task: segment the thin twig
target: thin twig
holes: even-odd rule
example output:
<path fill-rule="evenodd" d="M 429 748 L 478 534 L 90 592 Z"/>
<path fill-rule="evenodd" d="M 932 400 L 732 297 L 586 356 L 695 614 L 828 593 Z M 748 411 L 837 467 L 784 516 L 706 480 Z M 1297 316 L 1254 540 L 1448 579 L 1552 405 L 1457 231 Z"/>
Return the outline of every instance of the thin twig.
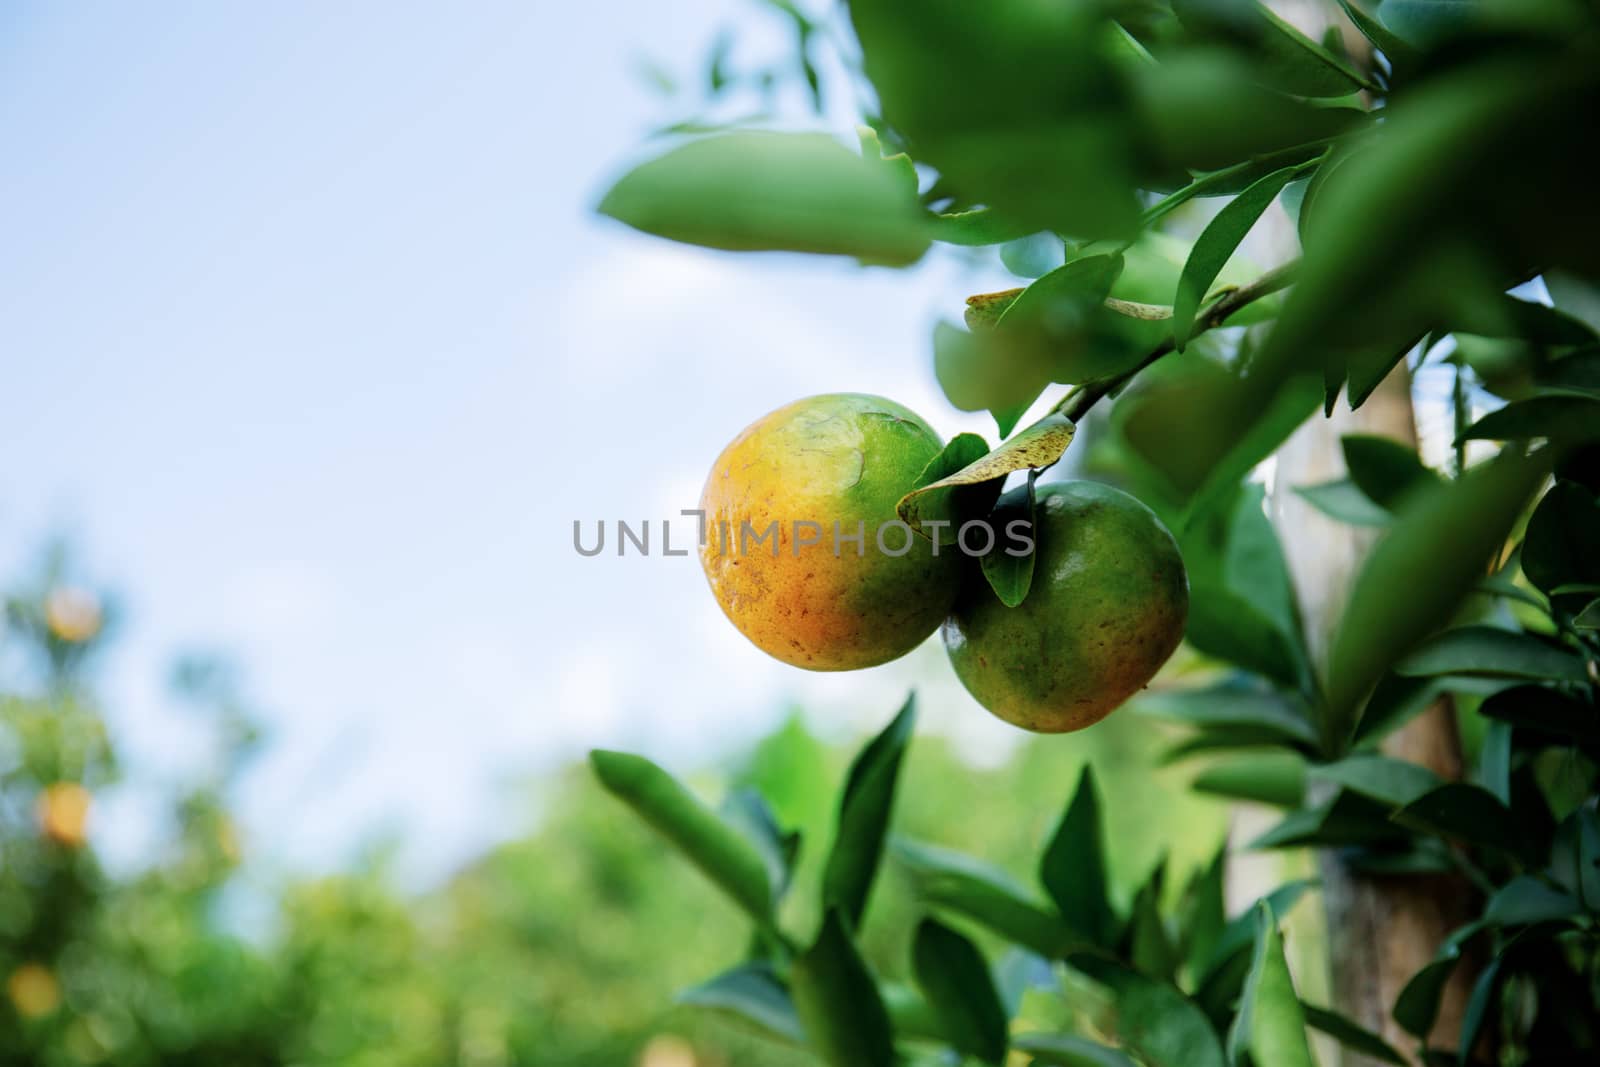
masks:
<path fill-rule="evenodd" d="M 1295 260 L 1267 272 L 1249 284 L 1224 292 L 1197 315 L 1195 335 L 1216 327 L 1242 308 L 1291 284 L 1300 262 Z M 1120 374 L 1080 385 L 1069 392 L 1052 410 L 1049 414 L 1063 414 L 1077 423 L 1103 397 L 1119 389 L 1143 370 L 1176 349 L 1176 342 L 1170 336 L 1161 342 L 1134 367 Z"/>

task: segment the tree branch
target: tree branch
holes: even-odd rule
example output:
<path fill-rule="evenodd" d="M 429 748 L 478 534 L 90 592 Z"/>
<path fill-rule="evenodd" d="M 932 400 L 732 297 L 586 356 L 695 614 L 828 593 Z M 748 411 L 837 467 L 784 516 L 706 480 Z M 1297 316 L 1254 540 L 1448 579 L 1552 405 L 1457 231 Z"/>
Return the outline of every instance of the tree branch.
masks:
<path fill-rule="evenodd" d="M 1233 314 L 1252 303 L 1284 288 L 1293 282 L 1300 260 L 1294 260 L 1269 271 L 1247 285 L 1223 291 L 1209 306 L 1197 315 L 1195 335 L 1219 326 Z M 1125 372 L 1076 387 L 1051 409 L 1050 414 L 1063 414 L 1077 423 L 1103 397 L 1119 389 L 1143 370 L 1176 349 L 1176 342 L 1169 336 L 1159 344 L 1134 367 Z"/>

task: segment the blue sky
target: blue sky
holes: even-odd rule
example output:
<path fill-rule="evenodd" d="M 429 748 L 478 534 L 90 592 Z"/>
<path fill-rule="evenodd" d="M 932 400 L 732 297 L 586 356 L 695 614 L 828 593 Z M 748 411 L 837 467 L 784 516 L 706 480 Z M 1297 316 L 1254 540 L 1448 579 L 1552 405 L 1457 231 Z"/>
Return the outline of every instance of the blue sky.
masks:
<path fill-rule="evenodd" d="M 968 701 L 932 646 L 895 665 L 853 676 L 812 676 L 766 659 L 722 621 L 693 559 L 581 559 L 571 548 L 571 520 L 664 518 L 693 505 L 710 460 L 745 423 L 798 395 L 846 390 L 888 393 L 926 415 L 946 434 L 993 425 L 949 409 L 932 381 L 927 342 L 934 320 L 1003 275 L 940 259 L 903 274 L 786 257 L 737 257 L 657 243 L 593 216 L 590 205 L 654 127 L 691 109 L 652 94 L 636 71 L 645 55 L 692 82 L 720 25 L 743 24 L 736 65 L 781 52 L 781 28 L 751 3 L 565 5 L 477 2 L 466 4 L 5 5 L 0 18 L 0 392 L 0 574 L 17 575 L 49 534 L 70 534 L 92 572 L 121 593 L 126 626 L 102 679 L 113 726 L 135 772 L 96 826 L 111 856 L 135 857 L 159 825 L 153 797 L 204 758 L 204 731 L 166 695 L 167 665 L 183 649 L 220 648 L 240 661 L 271 738 L 239 794 L 249 843 L 272 863 L 311 869 L 339 863 L 375 831 L 403 831 L 407 872 L 427 881 L 533 817 L 524 783 L 600 744 L 637 748 L 684 769 L 759 735 L 790 702 L 802 702 L 825 730 L 866 730 L 917 680 L 931 716 L 979 756 L 1003 753 L 1013 737 Z M 850 113 L 841 102 L 828 128 L 849 137 Z"/>

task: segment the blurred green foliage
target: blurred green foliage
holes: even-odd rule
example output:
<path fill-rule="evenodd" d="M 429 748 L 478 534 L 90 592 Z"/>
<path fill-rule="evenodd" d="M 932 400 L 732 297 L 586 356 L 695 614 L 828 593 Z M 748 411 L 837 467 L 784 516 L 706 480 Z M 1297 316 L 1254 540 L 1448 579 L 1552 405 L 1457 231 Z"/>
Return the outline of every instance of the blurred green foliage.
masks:
<path fill-rule="evenodd" d="M 671 1003 L 674 993 L 703 981 L 746 947 L 739 912 L 575 769 L 540 785 L 542 815 L 532 833 L 492 850 L 434 890 L 416 894 L 398 888 L 381 850 L 338 874 L 310 879 L 275 877 L 252 865 L 250 843 L 229 813 L 233 786 L 262 742 L 236 673 L 214 658 L 187 658 L 174 670 L 174 694 L 194 705 L 215 734 L 216 761 L 167 794 L 169 831 L 134 871 L 108 872 L 94 845 L 120 784 L 147 782 L 140 767 L 120 767 L 93 682 L 95 662 L 114 640 L 109 597 L 78 579 L 59 550 L 7 598 L 0 659 L 8 668 L 0 687 L 0 1063 L 22 1065 L 533 1065 L 553 1067 L 809 1064 L 810 1056 L 746 1035 L 739 1027 Z M 1053 804 L 1094 758 L 1115 798 L 1112 868 L 1120 896 L 1129 897 L 1168 838 L 1182 842 L 1176 865 L 1191 868 L 1213 851 L 1223 829 L 1221 807 L 1185 799 L 1183 780 L 1154 768 L 1146 732 L 1132 722 L 1098 732 L 1068 752 L 1027 744 L 1005 766 L 973 771 L 938 737 L 918 738 L 905 764 L 904 831 L 971 849 L 1018 872 L 1051 825 Z M 772 735 L 726 767 L 694 777 L 696 791 L 761 790 L 786 826 L 799 827 L 811 843 L 826 842 L 849 750 L 818 738 L 792 713 Z M 910 880 L 896 870 L 878 888 L 868 955 L 878 970 L 907 979 L 917 908 Z M 244 932 L 235 917 L 238 894 L 266 897 L 270 921 Z M 794 920 L 813 922 L 821 907 L 816 895 L 797 891 L 788 903 Z M 807 845 L 800 859 L 804 886 L 816 884 L 827 852 Z M 534 822 L 521 811 L 484 817 Z"/>

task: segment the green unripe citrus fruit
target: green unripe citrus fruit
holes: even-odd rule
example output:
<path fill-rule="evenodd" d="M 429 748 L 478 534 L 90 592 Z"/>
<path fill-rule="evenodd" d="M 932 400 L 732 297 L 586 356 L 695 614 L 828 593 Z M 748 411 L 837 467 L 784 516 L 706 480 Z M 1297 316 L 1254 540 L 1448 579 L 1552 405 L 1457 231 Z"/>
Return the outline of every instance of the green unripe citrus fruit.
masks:
<path fill-rule="evenodd" d="M 999 718 L 1029 730 L 1054 733 L 1078 730 L 1098 722 L 1146 684 L 1181 642 L 1187 613 L 1188 581 L 1177 544 L 1156 516 L 1134 497 L 1099 483 L 1079 481 L 1044 485 L 1037 489 L 1034 531 L 1036 553 L 1032 582 L 1024 601 L 1008 609 L 983 582 L 971 582 L 942 632 L 954 670 L 973 697 Z"/>
<path fill-rule="evenodd" d="M 765 416 L 741 432 L 717 458 L 701 495 L 706 527 L 699 555 L 713 592 L 727 617 L 754 644 L 783 662 L 818 671 L 847 670 L 882 664 L 911 650 L 933 632 L 950 610 L 960 583 L 959 553 L 948 545 L 942 551 L 899 521 L 895 506 L 944 446 L 935 431 L 915 413 L 889 400 L 864 394 L 829 394 L 796 401 Z"/>

